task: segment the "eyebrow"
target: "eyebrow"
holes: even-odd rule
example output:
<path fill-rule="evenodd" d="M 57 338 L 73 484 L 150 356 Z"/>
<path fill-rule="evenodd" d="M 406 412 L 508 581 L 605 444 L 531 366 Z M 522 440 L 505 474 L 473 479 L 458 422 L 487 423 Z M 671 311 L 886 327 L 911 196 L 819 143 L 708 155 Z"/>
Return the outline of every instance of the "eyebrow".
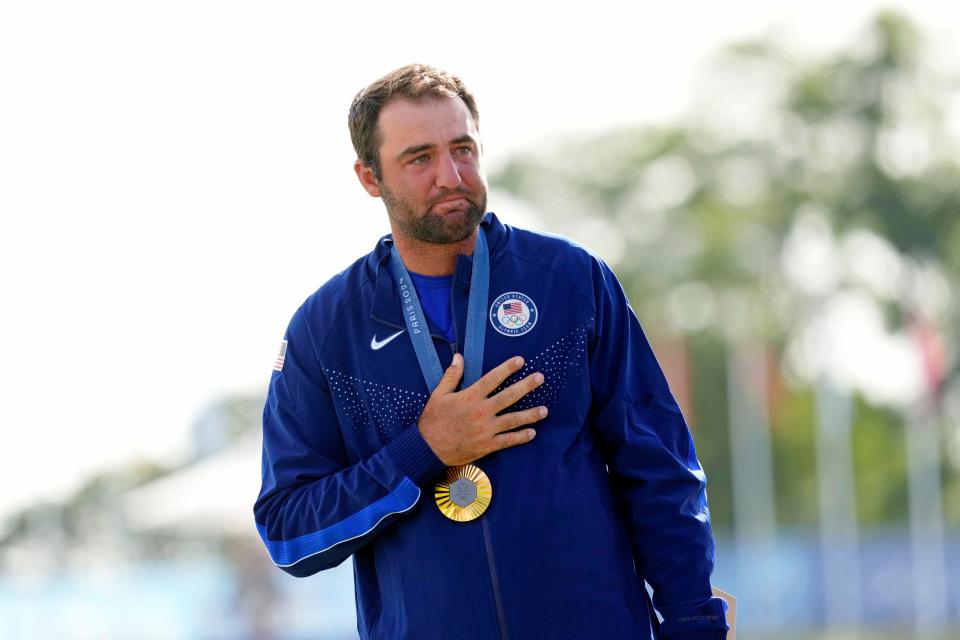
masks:
<path fill-rule="evenodd" d="M 397 157 L 399 159 L 412 155 L 434 148 L 435 144 L 423 144 L 408 147 L 401 152 Z M 477 145 L 475 138 L 469 134 L 464 134 L 450 141 L 449 144 L 460 144 L 469 142 L 475 146 Z"/>

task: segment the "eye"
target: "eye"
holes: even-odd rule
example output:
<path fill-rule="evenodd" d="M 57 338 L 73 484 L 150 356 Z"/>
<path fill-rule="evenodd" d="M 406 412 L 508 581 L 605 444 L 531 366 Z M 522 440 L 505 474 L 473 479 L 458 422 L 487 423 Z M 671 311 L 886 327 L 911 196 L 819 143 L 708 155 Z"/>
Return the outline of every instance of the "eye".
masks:
<path fill-rule="evenodd" d="M 473 150 L 471 146 L 460 146 L 455 149 L 455 153 L 459 155 L 467 155 L 472 154 Z"/>
<path fill-rule="evenodd" d="M 409 163 L 416 165 L 421 165 L 425 164 L 429 159 L 429 154 L 422 154 L 415 157 Z"/>

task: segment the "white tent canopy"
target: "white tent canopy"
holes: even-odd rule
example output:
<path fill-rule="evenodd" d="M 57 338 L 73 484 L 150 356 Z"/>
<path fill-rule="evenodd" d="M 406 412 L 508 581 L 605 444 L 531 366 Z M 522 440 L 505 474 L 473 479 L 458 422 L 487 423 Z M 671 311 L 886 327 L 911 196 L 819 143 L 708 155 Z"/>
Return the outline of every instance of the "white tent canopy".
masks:
<path fill-rule="evenodd" d="M 255 530 L 252 508 L 260 487 L 261 440 L 258 433 L 243 439 L 221 452 L 205 458 L 190 466 L 131 491 L 123 498 L 123 509 L 132 527 L 140 531 L 162 530 L 179 531 L 192 535 L 234 535 L 253 534 Z"/>

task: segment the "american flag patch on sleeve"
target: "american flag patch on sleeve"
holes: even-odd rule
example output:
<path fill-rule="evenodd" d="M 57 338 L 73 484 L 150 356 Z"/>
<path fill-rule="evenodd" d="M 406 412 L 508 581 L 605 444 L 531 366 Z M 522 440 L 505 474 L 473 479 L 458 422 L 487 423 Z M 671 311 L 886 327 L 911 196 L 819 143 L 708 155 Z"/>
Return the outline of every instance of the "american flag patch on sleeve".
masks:
<path fill-rule="evenodd" d="M 278 355 L 277 356 L 273 368 L 276 371 L 282 371 L 286 353 L 287 347 L 287 340 L 282 340 L 281 343 Z"/>

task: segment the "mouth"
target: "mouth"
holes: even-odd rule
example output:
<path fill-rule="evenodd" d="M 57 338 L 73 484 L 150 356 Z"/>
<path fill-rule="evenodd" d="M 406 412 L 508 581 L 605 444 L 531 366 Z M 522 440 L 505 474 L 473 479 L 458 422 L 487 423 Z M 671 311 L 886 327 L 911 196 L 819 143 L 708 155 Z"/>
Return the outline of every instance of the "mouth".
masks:
<path fill-rule="evenodd" d="M 457 196 L 459 197 L 446 198 L 434 203 L 431 209 L 436 213 L 443 214 L 455 211 L 464 210 L 470 206 L 471 202 L 464 196 Z"/>

